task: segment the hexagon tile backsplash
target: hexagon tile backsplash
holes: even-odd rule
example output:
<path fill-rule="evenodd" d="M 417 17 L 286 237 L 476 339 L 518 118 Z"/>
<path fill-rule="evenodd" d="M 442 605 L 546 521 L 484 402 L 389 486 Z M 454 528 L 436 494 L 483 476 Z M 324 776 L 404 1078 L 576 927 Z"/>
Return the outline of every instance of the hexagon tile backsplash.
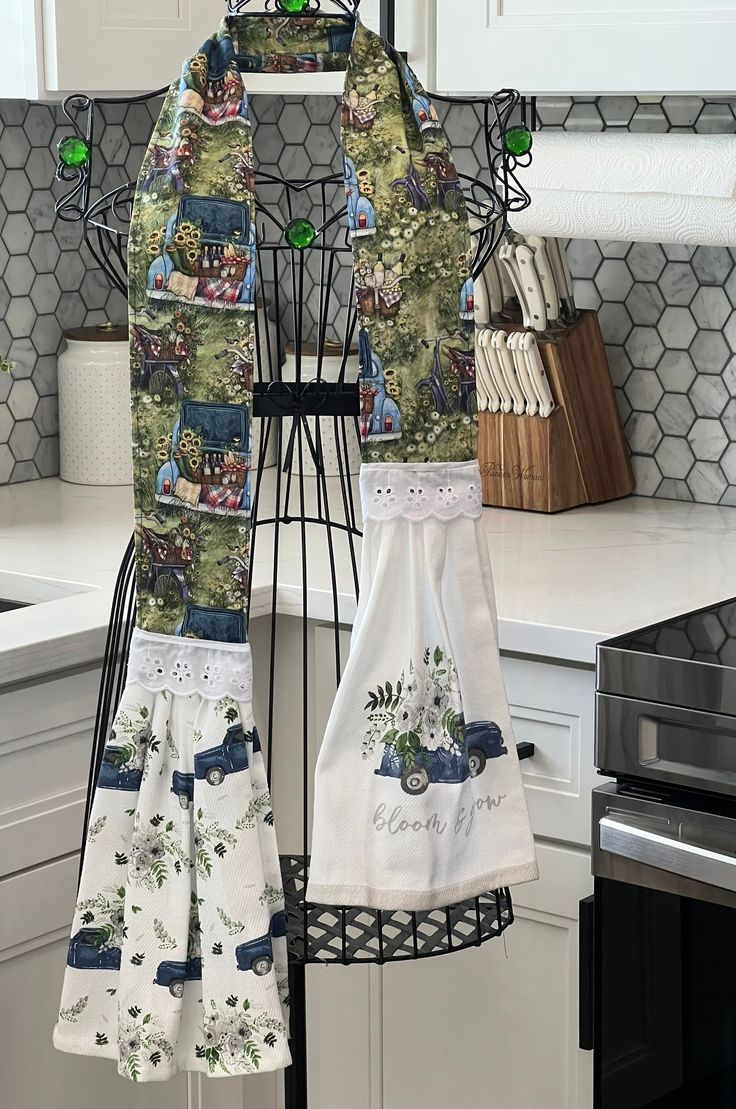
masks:
<path fill-rule="evenodd" d="M 567 245 L 578 305 L 598 309 L 625 432 L 631 447 L 639 494 L 736 506 L 736 251 L 720 248 L 576 240 Z M 79 227 L 57 221 L 52 208 L 56 142 L 70 128 L 59 106 L 0 100 L 0 355 L 17 363 L 12 376 L 0 373 L 0 483 L 58 474 L 58 418 L 56 392 L 56 357 L 65 328 L 125 318 L 125 305 L 81 248 Z M 622 95 L 585 100 L 560 97 L 538 100 L 540 127 L 584 131 L 610 129 L 657 132 L 736 133 L 736 100 L 707 101 L 692 96 L 642 100 Z M 260 165 L 273 172 L 302 177 L 317 167 L 339 166 L 336 101 L 325 97 L 285 98 L 254 96 Z M 136 176 L 158 105 L 106 105 L 100 129 L 96 187 L 105 191 Z M 483 159 L 480 122 L 471 106 L 451 106 L 448 122 L 460 171 L 478 174 Z"/>

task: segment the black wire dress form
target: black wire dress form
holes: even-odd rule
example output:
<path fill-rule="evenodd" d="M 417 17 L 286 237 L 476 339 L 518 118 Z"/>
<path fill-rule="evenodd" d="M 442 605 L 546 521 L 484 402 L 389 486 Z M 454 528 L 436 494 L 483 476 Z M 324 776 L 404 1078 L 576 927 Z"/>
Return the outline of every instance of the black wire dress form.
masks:
<path fill-rule="evenodd" d="M 267 542 L 271 549 L 268 718 L 260 733 L 267 739 L 269 779 L 275 753 L 284 750 L 288 737 L 275 734 L 274 715 L 279 696 L 301 702 L 301 798 L 290 796 L 290 805 L 301 803 L 302 844 L 298 852 L 280 856 L 289 923 L 292 1065 L 286 1073 L 287 1109 L 307 1109 L 305 965 L 312 963 L 378 963 L 425 958 L 475 946 L 502 933 L 514 920 L 509 890 L 498 890 L 440 910 L 413 913 L 306 904 L 304 897 L 308 870 L 309 790 L 312 772 L 309 727 L 314 670 L 309 648 L 310 549 L 317 535 L 328 558 L 335 689 L 341 676 L 341 605 L 338 564 L 347 565 L 353 593 L 358 597 L 360 520 L 348 461 L 360 439 L 357 380 L 348 376 L 357 345 L 358 317 L 353 276 L 341 283 L 352 254 L 347 228 L 343 174 L 332 172 L 311 180 L 287 180 L 256 168 L 258 228 L 257 259 L 259 288 L 270 296 L 269 315 L 276 325 L 265 327 L 265 311 L 256 312 L 256 356 L 253 415 L 262 422 L 253 494 L 251 568 Z M 55 205 L 59 219 L 81 223 L 85 244 L 114 287 L 127 296 L 126 246 L 136 182 L 130 182 L 92 200 L 97 108 L 122 100 L 72 94 L 63 105 L 73 130 L 72 138 L 87 155 L 79 165 L 60 159 L 56 178 L 69 187 Z M 518 106 L 525 125 L 527 108 L 515 90 L 504 90 L 491 97 L 456 98 L 432 94 L 433 100 L 466 105 L 480 114 L 488 167 L 481 179 L 459 174 L 470 211 L 477 219 L 474 277 L 481 273 L 508 231 L 508 216 L 528 206 L 529 197 L 515 177 L 516 167 L 528 164 L 529 155 L 514 156 L 503 141 Z M 134 546 L 131 538 L 118 574 L 107 641 L 91 762 L 84 833 L 86 837 L 92 795 L 108 732 L 122 692 L 134 614 Z M 279 566 L 287 529 L 297 530 L 300 556 L 302 688 L 280 689 L 277 670 Z M 277 22 L 295 11 L 290 0 L 268 0 L 251 13 L 251 0 L 229 0 L 229 11 L 241 17 L 271 15 Z M 142 351 L 140 373 L 152 393 L 176 387 L 176 367 L 151 362 Z M 308 251 L 292 248 L 285 239 L 286 227 L 299 216 L 308 217 L 318 233 Z M 338 381 L 323 378 L 325 350 L 342 355 Z M 393 40 L 394 3 L 382 0 L 382 35 Z M 361 0 L 333 0 L 331 16 L 336 8 L 351 22 Z M 283 380 L 287 331 L 291 337 L 292 380 Z M 306 0 L 300 17 L 320 15 L 320 0 Z M 324 461 L 327 437 L 337 476 L 326 477 Z M 316 349 L 317 370 L 307 378 L 302 361 Z M 275 444 L 277 464 L 272 479 L 266 477 L 266 461 Z M 121 102 L 140 103 L 163 95 L 164 89 Z"/>

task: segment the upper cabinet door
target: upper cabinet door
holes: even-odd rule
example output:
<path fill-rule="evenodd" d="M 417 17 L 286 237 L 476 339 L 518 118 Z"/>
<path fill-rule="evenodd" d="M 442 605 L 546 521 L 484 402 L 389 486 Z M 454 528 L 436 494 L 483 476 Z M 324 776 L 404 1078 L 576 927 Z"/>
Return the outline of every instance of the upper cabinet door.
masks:
<path fill-rule="evenodd" d="M 736 53 L 736 0 L 437 0 L 437 85 L 440 90 L 455 93 L 487 93 L 505 87 L 518 88 L 523 94 L 688 93 L 732 94 L 735 86 L 733 58 Z"/>
<path fill-rule="evenodd" d="M 50 94 L 73 91 L 102 92 L 145 92 L 168 84 L 178 75 L 181 65 L 217 27 L 227 11 L 227 0 L 44 0 L 43 34 L 45 62 L 45 86 Z M 343 75 L 338 73 L 302 73 L 298 74 L 252 74 L 247 77 L 248 92 L 267 92 L 277 94 L 342 93 Z M 420 70 L 426 66 L 427 46 L 427 19 L 423 0 L 402 0 L 403 9 L 397 20 L 397 44 L 419 58 Z M 362 0 L 359 13 L 369 27 L 379 30 L 381 0 Z M 325 14 L 340 11 L 330 0 L 323 0 L 321 7 Z M 254 0 L 251 11 L 263 11 L 264 3 Z"/>

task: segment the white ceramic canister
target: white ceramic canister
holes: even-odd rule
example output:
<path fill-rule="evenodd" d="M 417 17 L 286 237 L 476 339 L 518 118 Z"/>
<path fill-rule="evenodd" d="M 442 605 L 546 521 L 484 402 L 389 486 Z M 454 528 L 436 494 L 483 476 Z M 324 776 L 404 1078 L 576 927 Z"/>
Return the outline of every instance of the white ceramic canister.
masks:
<path fill-rule="evenodd" d="M 64 332 L 67 345 L 58 360 L 58 385 L 60 452 L 60 475 L 63 480 L 75 484 L 99 486 L 120 486 L 133 484 L 128 330 L 124 325 L 108 324 L 78 328 Z"/>
<path fill-rule="evenodd" d="M 316 445 L 317 423 L 319 419 L 325 477 L 339 476 L 340 472 L 335 431 L 335 417 L 322 417 L 308 416 L 307 420 L 311 437 Z M 325 341 L 321 369 L 321 380 L 333 383 L 339 381 L 343 358 L 343 349 L 341 344 Z M 348 473 L 359 473 L 361 462 L 360 444 L 354 420 L 345 419 L 345 439 L 347 443 Z M 301 352 L 301 381 L 306 382 L 316 380 L 319 366 L 318 348 L 316 344 L 304 343 Z M 355 383 L 359 376 L 359 358 L 357 350 L 351 350 L 346 365 L 344 379 L 345 383 Z M 283 370 L 283 380 L 296 381 L 296 355 L 294 346 L 289 344 L 286 349 L 286 358 Z M 315 475 L 316 468 L 305 437 L 303 437 L 302 466 L 304 474 Z M 292 473 L 299 473 L 299 452 L 295 449 L 292 457 L 291 468 Z M 340 431 L 339 440 L 344 463 L 343 435 Z M 287 423 L 284 428 L 284 450 L 288 440 Z"/>

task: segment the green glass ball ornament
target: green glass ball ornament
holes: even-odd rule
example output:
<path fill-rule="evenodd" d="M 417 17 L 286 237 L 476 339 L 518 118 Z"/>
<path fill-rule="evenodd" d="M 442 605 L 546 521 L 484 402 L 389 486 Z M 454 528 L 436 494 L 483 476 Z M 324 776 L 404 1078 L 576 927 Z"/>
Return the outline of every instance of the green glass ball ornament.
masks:
<path fill-rule="evenodd" d="M 85 165 L 89 160 L 90 151 L 87 142 L 79 137 L 68 136 L 60 140 L 58 147 L 58 155 L 61 162 L 65 165 L 71 167 L 77 167 Z"/>
<path fill-rule="evenodd" d="M 517 156 L 521 156 L 527 154 L 531 149 L 533 140 L 532 133 L 525 127 L 515 127 L 508 130 L 504 136 L 504 144 L 505 148 L 508 152 Z"/>
<path fill-rule="evenodd" d="M 294 218 L 287 226 L 284 233 L 287 243 L 294 249 L 303 250 L 311 246 L 316 237 L 316 231 L 313 224 L 307 219 L 303 218 Z"/>
<path fill-rule="evenodd" d="M 309 6 L 310 0 L 277 0 L 277 7 L 287 14 L 299 14 L 304 12 Z"/>

